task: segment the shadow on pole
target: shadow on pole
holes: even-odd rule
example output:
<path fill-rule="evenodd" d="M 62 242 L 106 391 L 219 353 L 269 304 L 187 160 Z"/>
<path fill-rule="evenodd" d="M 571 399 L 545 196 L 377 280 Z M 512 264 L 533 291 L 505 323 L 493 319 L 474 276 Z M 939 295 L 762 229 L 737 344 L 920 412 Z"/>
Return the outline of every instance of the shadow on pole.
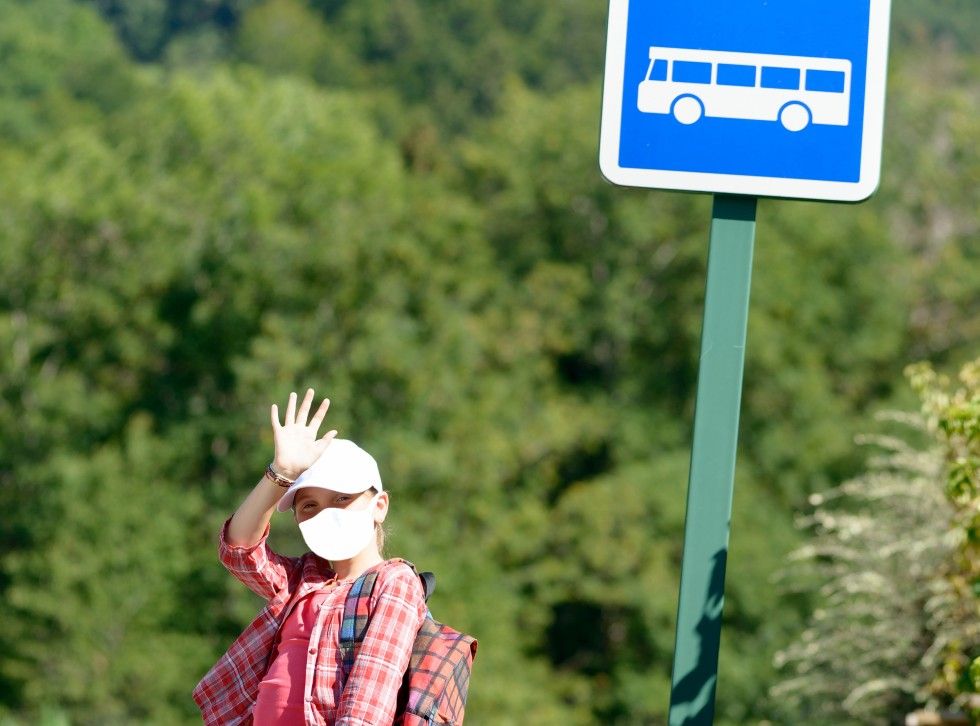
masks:
<path fill-rule="evenodd" d="M 695 627 L 698 640 L 698 654 L 693 668 L 675 683 L 671 693 L 671 726 L 711 726 L 714 716 L 715 692 L 717 680 L 717 656 L 720 645 L 721 622 L 724 600 L 724 588 L 727 558 L 727 549 L 721 549 L 713 555 L 710 579 L 701 615 Z"/>

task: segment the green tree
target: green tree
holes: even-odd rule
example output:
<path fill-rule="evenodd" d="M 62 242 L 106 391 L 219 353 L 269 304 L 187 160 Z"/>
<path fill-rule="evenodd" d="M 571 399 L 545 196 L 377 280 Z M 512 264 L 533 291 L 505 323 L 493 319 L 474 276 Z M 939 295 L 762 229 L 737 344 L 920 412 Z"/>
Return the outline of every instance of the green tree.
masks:
<path fill-rule="evenodd" d="M 31 523 L 32 548 L 6 557 L 3 570 L 11 582 L 4 595 L 10 609 L 0 629 L 9 647 L 2 668 L 3 680 L 18 684 L 22 701 L 32 710 L 55 703 L 78 724 L 125 723 L 135 721 L 173 722 L 187 719 L 194 713 L 186 693 L 188 672 L 208 667 L 210 654 L 207 643 L 182 625 L 185 605 L 175 584 L 188 574 L 195 556 L 188 546 L 188 523 L 199 519 L 201 499 L 181 485 L 188 472 L 172 443 L 152 433 L 152 419 L 146 415 L 134 416 L 121 442 L 82 452 L 58 452 L 20 478 L 21 492 L 39 514 Z"/>
<path fill-rule="evenodd" d="M 238 24 L 243 12 L 260 0 L 75 0 L 78 2 L 94 6 L 115 29 L 118 36 L 134 58 L 143 61 L 159 60 L 170 44 L 182 35 L 198 35 L 211 28 L 225 34 Z"/>
<path fill-rule="evenodd" d="M 885 166 L 881 192 L 875 204 L 887 226 L 888 236 L 897 253 L 908 257 L 902 284 L 908 286 L 911 300 L 906 347 L 908 361 L 926 359 L 938 364 L 954 365 L 974 355 L 976 342 L 980 337 L 980 249 L 975 211 L 980 202 L 980 122 L 976 110 L 980 96 L 980 61 L 975 54 L 957 53 L 946 46 L 913 45 L 891 63 Z"/>
<path fill-rule="evenodd" d="M 329 42 L 327 30 L 319 16 L 313 12 L 300 0 L 269 0 L 251 8 L 244 14 L 236 35 L 237 57 L 275 73 L 288 73 L 306 77 L 313 77 L 319 60 Z"/>
<path fill-rule="evenodd" d="M 912 385 L 922 400 L 922 411 L 943 450 L 945 494 L 953 509 L 951 525 L 956 546 L 955 554 L 942 570 L 948 585 L 947 597 L 937 601 L 935 621 L 942 634 L 943 667 L 930 686 L 931 696 L 936 699 L 954 698 L 960 706 L 971 702 L 974 717 L 980 717 L 980 706 L 975 702 L 980 691 L 975 674 L 980 664 L 980 627 L 975 626 L 980 613 L 980 359 L 963 366 L 959 373 L 959 385 L 954 389 L 948 378 L 939 375 L 927 364 L 914 365 L 907 372 Z"/>
<path fill-rule="evenodd" d="M 64 0 L 40 0 L 33 2 L 3 0 L 0 5 L 4 21 L 0 28 L 0 53 L 6 71 L 0 79 L 0 140 L 6 144 L 5 154 L 32 151 L 53 131 L 100 121 L 105 114 L 123 105 L 135 90 L 137 79 L 110 30 L 93 11 Z"/>

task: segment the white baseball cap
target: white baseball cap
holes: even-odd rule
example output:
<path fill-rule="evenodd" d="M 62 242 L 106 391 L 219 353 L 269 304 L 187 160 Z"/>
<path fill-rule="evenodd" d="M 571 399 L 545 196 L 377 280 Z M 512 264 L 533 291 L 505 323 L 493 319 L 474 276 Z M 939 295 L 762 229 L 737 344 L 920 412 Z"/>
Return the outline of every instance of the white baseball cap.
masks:
<path fill-rule="evenodd" d="M 303 488 L 314 487 L 350 494 L 358 494 L 372 488 L 383 491 L 380 473 L 375 459 L 369 454 L 351 441 L 342 439 L 334 439 L 312 466 L 308 469 L 290 486 L 277 503 L 277 510 L 283 513 L 292 507 L 296 491 Z"/>

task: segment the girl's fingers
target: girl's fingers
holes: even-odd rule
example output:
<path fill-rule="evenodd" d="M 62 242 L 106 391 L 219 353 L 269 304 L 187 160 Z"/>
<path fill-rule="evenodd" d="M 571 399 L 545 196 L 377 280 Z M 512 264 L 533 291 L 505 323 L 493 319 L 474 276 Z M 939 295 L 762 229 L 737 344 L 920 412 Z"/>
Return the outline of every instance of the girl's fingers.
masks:
<path fill-rule="evenodd" d="M 314 396 L 314 392 L 312 388 L 308 388 L 304 396 L 297 415 L 296 423 L 302 426 L 306 425 L 311 404 Z"/>
<path fill-rule="evenodd" d="M 330 403 L 329 399 L 324 399 L 314 414 L 308 425 L 313 429 L 313 434 L 315 436 L 327 412 Z"/>
<path fill-rule="evenodd" d="M 284 426 L 292 425 L 295 421 L 296 399 L 296 393 L 291 391 L 288 401 L 285 415 Z"/>
<path fill-rule="evenodd" d="M 271 407 L 271 421 L 273 430 L 278 430 L 281 426 L 279 419 L 278 407 L 275 403 Z"/>

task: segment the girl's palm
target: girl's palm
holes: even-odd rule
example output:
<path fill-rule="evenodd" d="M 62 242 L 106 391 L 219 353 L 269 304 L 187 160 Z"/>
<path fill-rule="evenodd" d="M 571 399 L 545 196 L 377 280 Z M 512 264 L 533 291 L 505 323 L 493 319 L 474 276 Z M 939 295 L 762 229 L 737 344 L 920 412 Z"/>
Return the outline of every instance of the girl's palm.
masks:
<path fill-rule="evenodd" d="M 274 468 L 280 474 L 291 479 L 295 479 L 315 462 L 338 433 L 333 429 L 317 440 L 317 433 L 329 407 L 329 399 L 324 399 L 311 418 L 307 420 L 314 397 L 314 392 L 311 387 L 306 393 L 298 411 L 296 408 L 297 396 L 294 391 L 289 396 L 284 421 L 280 424 L 278 408 L 274 403 L 271 407 L 271 416 L 275 446 Z"/>

